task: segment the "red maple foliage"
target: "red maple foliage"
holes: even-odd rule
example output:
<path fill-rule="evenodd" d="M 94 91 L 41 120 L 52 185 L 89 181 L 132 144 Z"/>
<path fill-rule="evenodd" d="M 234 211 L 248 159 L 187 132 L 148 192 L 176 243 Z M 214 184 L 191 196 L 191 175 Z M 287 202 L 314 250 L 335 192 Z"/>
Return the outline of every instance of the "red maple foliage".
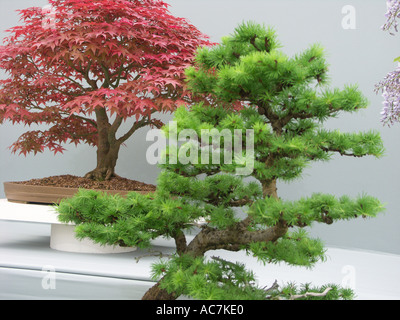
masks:
<path fill-rule="evenodd" d="M 48 130 L 32 130 L 24 133 L 11 147 L 14 152 L 18 151 L 23 154 L 42 152 L 47 148 L 55 153 L 64 151 L 63 144 L 67 142 L 88 144 L 97 147 L 97 167 L 85 176 L 97 179 L 109 179 L 113 177 L 120 147 L 136 130 L 145 126 L 159 127 L 162 123 L 151 116 L 156 112 L 171 112 L 178 106 L 192 102 L 191 94 L 186 90 L 184 71 L 192 63 L 198 46 L 212 45 L 206 36 L 186 20 L 172 16 L 165 2 L 156 0 L 49 0 L 51 10 L 34 7 L 19 11 L 23 24 L 8 30 L 9 34 L 0 48 L 0 68 L 8 74 L 6 79 L 0 81 L 0 124 L 7 120 L 16 123 L 49 125 Z M 131 128 L 117 137 L 117 132 L 123 122 L 132 116 L 135 121 Z"/>

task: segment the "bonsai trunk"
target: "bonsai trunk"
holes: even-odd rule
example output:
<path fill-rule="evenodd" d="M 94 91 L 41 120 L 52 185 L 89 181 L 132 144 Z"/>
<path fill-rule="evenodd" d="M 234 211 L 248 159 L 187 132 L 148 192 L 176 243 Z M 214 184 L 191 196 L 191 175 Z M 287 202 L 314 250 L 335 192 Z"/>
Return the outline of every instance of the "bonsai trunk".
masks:
<path fill-rule="evenodd" d="M 96 110 L 96 116 L 98 133 L 97 154 L 97 165 L 95 169 L 85 175 L 85 178 L 88 178 L 101 181 L 110 179 L 115 176 L 115 168 L 117 163 L 121 142 L 116 139 L 116 132 L 123 119 L 115 121 L 113 125 L 110 124 L 106 111 L 102 108 Z"/>
<path fill-rule="evenodd" d="M 277 199 L 279 199 L 277 192 L 277 183 L 276 179 L 274 180 L 262 181 L 262 186 L 263 196 L 266 197 L 271 197 Z"/>
<path fill-rule="evenodd" d="M 181 237 L 175 237 L 175 241 L 177 246 L 177 254 L 188 254 L 196 257 L 203 256 L 208 251 L 222 249 L 230 251 L 240 251 L 245 246 L 253 242 L 274 242 L 286 234 L 288 230 L 287 224 L 282 220 L 274 226 L 265 230 L 255 231 L 247 230 L 252 221 L 251 216 L 233 226 L 225 230 L 219 230 L 207 226 L 203 227 L 199 234 L 187 245 L 185 239 Z M 160 287 L 163 278 L 144 294 L 141 300 L 174 300 L 178 298 L 175 292 L 169 293 Z M 262 182 L 264 196 L 273 197 L 278 199 L 276 184 L 276 180 Z"/>
<path fill-rule="evenodd" d="M 160 281 L 148 290 L 142 298 L 142 300 L 176 300 L 177 296 L 173 293 L 169 293 L 165 290 L 160 288 L 160 284 L 162 280 L 160 280 Z"/>
<path fill-rule="evenodd" d="M 115 173 L 115 169 L 121 144 L 122 144 L 132 136 L 137 130 L 150 124 L 156 125 L 162 123 L 158 120 L 152 120 L 148 117 L 144 117 L 140 120 L 135 122 L 128 132 L 121 137 L 117 139 L 116 134 L 124 119 L 120 116 L 117 116 L 112 124 L 110 124 L 108 116 L 104 108 L 98 108 L 95 110 L 98 136 L 97 151 L 97 167 L 92 171 L 86 174 L 84 178 L 88 178 L 102 181 L 103 180 L 109 180 L 113 177 L 117 176 Z"/>
<path fill-rule="evenodd" d="M 119 150 L 119 146 L 109 146 L 107 147 L 98 147 L 97 154 L 97 165 L 95 169 L 85 175 L 85 178 L 88 178 L 100 181 L 106 180 L 110 180 L 111 178 L 116 176 L 115 169 L 118 157 Z"/>

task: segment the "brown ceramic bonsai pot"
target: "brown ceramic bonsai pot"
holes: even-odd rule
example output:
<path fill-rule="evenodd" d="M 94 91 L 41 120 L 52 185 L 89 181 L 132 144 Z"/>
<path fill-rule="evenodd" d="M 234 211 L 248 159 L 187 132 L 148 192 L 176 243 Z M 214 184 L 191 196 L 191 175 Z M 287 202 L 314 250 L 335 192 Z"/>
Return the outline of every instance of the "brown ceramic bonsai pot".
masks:
<path fill-rule="evenodd" d="M 118 194 L 124 196 L 130 192 L 137 192 L 142 194 L 146 194 L 155 191 L 156 187 L 151 185 L 140 182 L 119 177 L 111 181 L 107 181 L 99 182 L 69 175 L 64 176 L 58 176 L 19 182 L 4 182 L 4 189 L 8 202 L 29 203 L 41 204 L 46 205 L 59 204 L 62 199 L 70 198 L 74 196 L 80 188 L 89 189 L 112 194 Z M 101 246 L 88 239 L 82 241 L 75 238 L 75 225 L 59 223 L 52 223 L 51 228 L 51 236 L 50 247 L 56 250 L 69 252 L 90 253 L 101 253 L 105 254 L 112 253 L 125 253 L 135 251 L 136 247 L 123 248 L 116 246 Z"/>
<path fill-rule="evenodd" d="M 65 187 L 50 185 L 39 185 L 35 183 L 30 184 L 29 182 L 4 182 L 4 190 L 7 200 L 11 202 L 47 204 L 58 204 L 63 199 L 73 197 L 78 191 L 80 187 Z M 127 190 L 109 189 L 101 189 L 101 185 L 93 189 L 101 192 L 105 192 L 111 194 L 119 194 L 123 196 L 130 192 L 136 192 L 146 194 L 155 190 L 155 186 L 143 184 L 144 183 L 136 183 L 140 186 L 136 189 Z M 82 188 L 90 188 L 90 186 L 85 186 Z"/>
<path fill-rule="evenodd" d="M 71 197 L 78 192 L 79 188 L 67 188 L 48 186 L 34 186 L 19 184 L 11 182 L 4 182 L 4 190 L 6 197 L 10 202 L 31 203 L 35 203 L 50 204 L 59 203 L 63 199 Z M 130 191 L 116 190 L 98 190 L 112 194 L 118 194 L 125 195 Z M 138 191 L 144 194 L 149 192 L 142 191 Z"/>

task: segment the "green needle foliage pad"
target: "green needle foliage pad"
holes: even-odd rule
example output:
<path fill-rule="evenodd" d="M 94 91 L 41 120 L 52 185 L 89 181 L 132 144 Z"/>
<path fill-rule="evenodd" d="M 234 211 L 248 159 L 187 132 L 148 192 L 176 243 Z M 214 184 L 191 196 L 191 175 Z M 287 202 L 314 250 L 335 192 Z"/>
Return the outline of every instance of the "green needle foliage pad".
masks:
<path fill-rule="evenodd" d="M 332 224 L 337 221 L 354 219 L 360 217 L 374 217 L 385 209 L 378 199 L 362 194 L 356 198 L 318 193 L 291 202 L 278 197 L 277 181 L 290 181 L 300 178 L 303 171 L 315 161 L 327 161 L 337 154 L 348 157 L 382 156 L 384 148 L 379 134 L 374 132 L 344 133 L 337 130 L 328 130 L 323 127 L 324 122 L 342 112 L 355 112 L 368 106 L 366 99 L 355 85 L 335 90 L 328 87 L 327 77 L 328 68 L 323 48 L 318 45 L 313 45 L 294 57 L 289 57 L 282 52 L 274 30 L 254 23 L 247 23 L 239 26 L 231 36 L 223 38 L 220 45 L 199 49 L 195 66 L 186 70 L 188 84 L 194 94 L 207 95 L 204 103 L 193 105 L 190 109 L 180 108 L 175 113 L 175 132 L 170 126 L 163 129 L 168 136 L 191 130 L 200 137 L 203 131 L 228 132 L 241 139 L 243 150 L 226 162 L 225 151 L 233 144 L 224 135 L 216 145 L 212 140 L 213 134 L 191 142 L 200 150 L 209 152 L 191 155 L 191 161 L 171 161 L 174 151 L 189 150 L 185 143 L 167 148 L 156 192 L 148 195 L 131 194 L 127 197 L 109 196 L 91 191 L 80 191 L 76 197 L 62 202 L 58 207 L 61 221 L 77 223 L 78 238 L 88 237 L 102 244 L 115 244 L 148 248 L 152 239 L 162 236 L 175 239 L 177 253 L 169 259 L 163 260 L 153 266 L 153 278 L 158 283 L 144 295 L 143 299 L 175 299 L 182 295 L 200 299 L 352 299 L 354 292 L 331 284 L 317 289 L 308 284 L 297 287 L 291 283 L 282 288 L 275 284 L 269 288 L 257 283 L 255 275 L 246 269 L 244 264 L 205 255 L 210 250 L 244 251 L 265 264 L 282 262 L 292 265 L 310 268 L 325 258 L 326 249 L 320 240 L 310 238 L 306 230 L 314 223 Z M 245 166 L 243 160 L 249 157 L 249 146 L 253 146 L 253 165 L 246 175 L 237 175 L 237 170 Z M 198 232 L 191 242 L 187 242 L 187 231 L 196 227 Z"/>

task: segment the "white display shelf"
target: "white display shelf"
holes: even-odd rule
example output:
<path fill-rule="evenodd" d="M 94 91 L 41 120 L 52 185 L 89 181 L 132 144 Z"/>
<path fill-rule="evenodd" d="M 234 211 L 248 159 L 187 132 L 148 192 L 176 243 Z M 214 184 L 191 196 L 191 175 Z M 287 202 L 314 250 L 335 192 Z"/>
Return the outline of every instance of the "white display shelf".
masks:
<path fill-rule="evenodd" d="M 102 246 L 95 244 L 91 241 L 86 239 L 79 241 L 74 237 L 74 224 L 70 223 L 67 224 L 59 221 L 57 213 L 53 207 L 49 205 L 29 204 L 25 204 L 10 202 L 6 199 L 0 199 L 0 220 L 18 222 L 45 224 L 51 225 L 50 247 L 55 250 L 71 252 L 107 254 L 110 253 L 122 253 L 135 251 L 137 248 L 125 248 L 113 246 Z M 174 247 L 174 242 L 173 240 L 160 237 L 152 241 L 153 245 L 170 247 Z"/>
<path fill-rule="evenodd" d="M 58 219 L 57 214 L 53 207 L 44 205 L 28 204 L 23 204 L 11 202 L 7 201 L 7 199 L 0 199 L 0 220 L 38 223 L 47 224 L 62 224 Z"/>
<path fill-rule="evenodd" d="M 51 249 L 49 243 L 52 237 L 49 226 L 61 226 L 54 209 L 48 206 L 19 204 L 0 200 L 0 299 L 16 298 L 29 299 L 43 298 L 58 299 L 86 299 L 90 298 L 111 299 L 140 299 L 147 289 L 155 283 L 150 279 L 151 264 L 160 260 L 157 255 L 152 256 L 147 250 L 108 255 L 100 254 L 88 254 L 65 252 Z M 243 252 L 231 252 L 220 250 L 207 252 L 206 257 L 217 256 L 235 262 L 245 263 L 247 269 L 253 270 L 259 283 L 264 286 L 270 285 L 277 279 L 280 285 L 290 282 L 320 285 L 331 283 L 354 286 L 358 300 L 400 300 L 400 255 L 340 248 L 328 247 L 327 253 L 328 261 L 317 263 L 313 269 L 298 267 L 291 267 L 285 264 L 271 265 L 264 265 Z M 40 285 L 43 274 L 43 266 L 53 266 L 57 272 L 57 290 L 43 290 Z M 173 241 L 160 238 L 154 241 L 152 251 L 170 254 L 175 251 Z M 136 261 L 135 257 L 140 257 L 140 263 Z M 112 291 L 116 296 L 109 296 Z"/>
<path fill-rule="evenodd" d="M 135 251 L 136 247 L 127 248 L 116 246 L 101 246 L 88 239 L 79 240 L 75 238 L 75 226 L 71 223 L 66 224 L 59 221 L 57 213 L 52 205 L 25 204 L 10 202 L 5 199 L 0 199 L 0 220 L 19 222 L 25 222 L 45 224 L 51 224 L 50 248 L 60 251 L 82 253 L 95 253 L 100 254 L 123 253 Z"/>

